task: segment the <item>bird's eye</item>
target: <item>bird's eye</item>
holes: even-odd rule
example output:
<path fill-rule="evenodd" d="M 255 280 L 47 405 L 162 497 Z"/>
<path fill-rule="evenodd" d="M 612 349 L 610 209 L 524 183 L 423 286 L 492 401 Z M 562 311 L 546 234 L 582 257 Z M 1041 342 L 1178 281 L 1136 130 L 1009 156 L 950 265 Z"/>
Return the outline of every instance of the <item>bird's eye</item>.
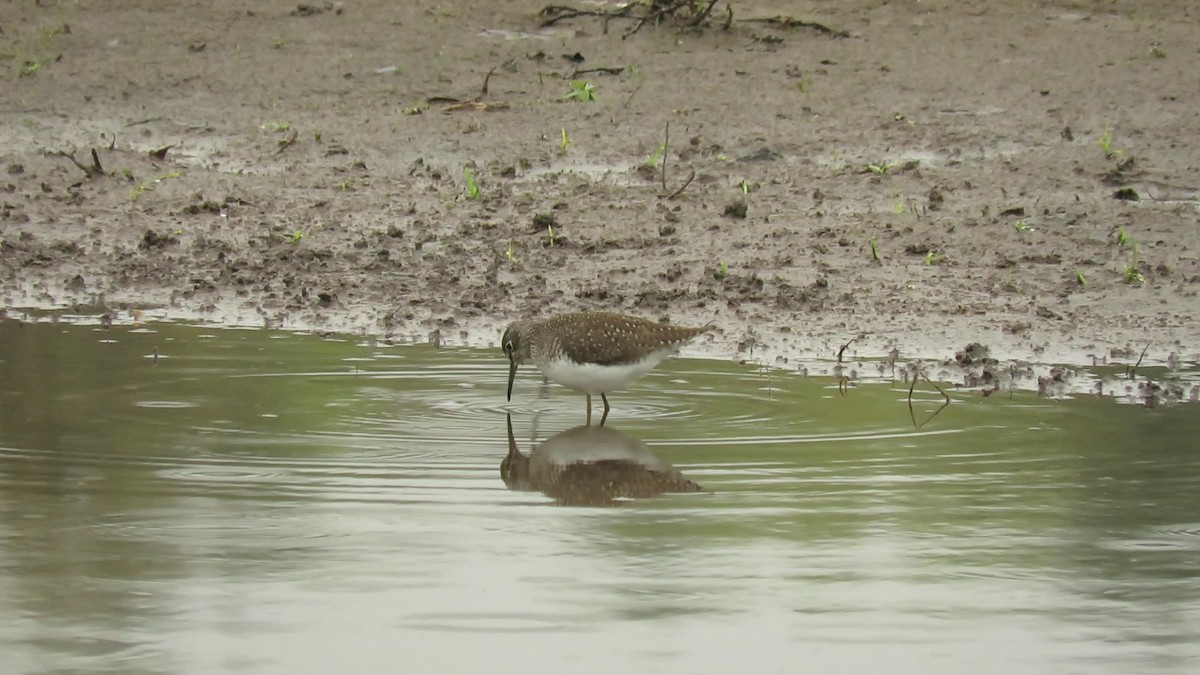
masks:
<path fill-rule="evenodd" d="M 506 353 L 510 353 L 514 351 L 514 343 L 510 340 L 504 343 L 503 348 Z"/>

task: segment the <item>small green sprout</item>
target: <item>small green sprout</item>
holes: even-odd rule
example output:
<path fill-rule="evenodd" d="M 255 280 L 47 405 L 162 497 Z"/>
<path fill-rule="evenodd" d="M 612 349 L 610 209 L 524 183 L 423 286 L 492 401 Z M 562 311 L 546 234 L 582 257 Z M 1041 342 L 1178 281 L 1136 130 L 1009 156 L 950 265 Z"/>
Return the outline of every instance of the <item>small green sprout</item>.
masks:
<path fill-rule="evenodd" d="M 1131 255 L 1129 263 L 1125 267 L 1123 273 L 1123 278 L 1127 284 L 1140 285 L 1145 284 L 1145 279 L 1138 268 L 1139 260 L 1139 253 L 1136 241 L 1133 241 L 1131 249 Z"/>
<path fill-rule="evenodd" d="M 946 259 L 944 255 L 935 251 L 929 251 L 926 256 L 924 262 L 925 266 L 930 266 L 943 263 Z"/>
<path fill-rule="evenodd" d="M 571 90 L 564 98 L 576 100 L 578 102 L 588 102 L 596 100 L 594 87 L 590 82 L 574 80 L 570 82 Z"/>
<path fill-rule="evenodd" d="M 1166 53 L 1159 42 L 1156 41 L 1152 43 L 1150 51 L 1151 55 L 1155 58 L 1162 59 L 1166 59 Z"/>
<path fill-rule="evenodd" d="M 305 236 L 305 232 L 298 230 L 289 233 L 283 234 L 284 239 L 290 243 L 294 245 L 299 243 Z"/>
<path fill-rule="evenodd" d="M 905 205 L 898 193 L 896 193 L 893 208 L 894 213 L 898 215 L 902 215 L 905 211 Z"/>
<path fill-rule="evenodd" d="M 1082 271 L 1077 270 L 1075 275 L 1077 283 L 1081 286 L 1086 287 L 1087 285 L 1087 281 L 1085 276 Z"/>
<path fill-rule="evenodd" d="M 743 178 L 740 182 L 739 186 L 745 196 L 750 192 L 750 186 L 748 182 Z"/>
<path fill-rule="evenodd" d="M 28 77 L 36 75 L 41 70 L 41 64 L 37 61 L 25 61 L 19 74 L 22 77 Z"/>
<path fill-rule="evenodd" d="M 714 276 L 718 279 L 725 279 L 728 275 L 728 268 L 726 263 L 724 260 L 720 260 L 714 272 Z"/>
<path fill-rule="evenodd" d="M 1132 241 L 1132 240 L 1127 234 L 1123 226 L 1118 226 L 1116 233 L 1116 239 L 1118 246 L 1123 246 L 1128 243 Z"/>
<path fill-rule="evenodd" d="M 320 130 L 315 130 L 312 132 L 315 143 L 321 143 L 323 135 Z"/>
<path fill-rule="evenodd" d="M 553 227 L 548 225 L 547 228 L 548 242 L 550 247 L 554 247 L 556 239 Z"/>
<path fill-rule="evenodd" d="M 475 179 L 473 172 L 470 167 L 465 166 L 463 172 L 466 188 L 466 194 L 469 199 L 474 200 L 479 198 L 480 191 Z"/>
<path fill-rule="evenodd" d="M 870 248 L 872 260 L 876 262 L 880 260 L 877 248 L 877 237 L 873 235 L 868 242 Z"/>
<path fill-rule="evenodd" d="M 507 248 L 505 252 L 505 256 L 507 260 L 510 264 L 515 265 L 519 264 L 519 260 L 515 254 L 513 244 L 511 240 L 508 243 Z"/>
<path fill-rule="evenodd" d="M 1104 153 L 1106 158 L 1112 159 L 1124 153 L 1123 152 L 1114 148 L 1112 144 L 1112 133 L 1111 129 L 1105 129 L 1099 138 L 1098 143 Z"/>
<path fill-rule="evenodd" d="M 561 128 L 561 140 L 559 145 L 561 152 L 566 152 L 571 143 L 571 140 L 565 128 Z"/>
<path fill-rule="evenodd" d="M 1023 220 L 1018 220 L 1014 223 L 1014 227 L 1017 232 L 1024 233 L 1030 229 L 1029 225 Z"/>
<path fill-rule="evenodd" d="M 130 198 L 131 202 L 136 202 L 144 192 L 150 189 L 150 186 L 145 183 L 138 183 L 130 190 Z"/>
<path fill-rule="evenodd" d="M 657 169 L 664 155 L 666 147 L 665 143 L 658 145 L 655 151 L 645 157 L 642 165 L 649 169 Z"/>
<path fill-rule="evenodd" d="M 291 124 L 283 121 L 271 121 L 273 122 L 268 122 L 262 125 L 262 129 L 281 133 L 291 129 Z"/>
<path fill-rule="evenodd" d="M 867 169 L 872 173 L 879 175 L 883 175 L 888 173 L 893 164 L 886 161 L 880 161 L 882 162 L 868 164 Z"/>

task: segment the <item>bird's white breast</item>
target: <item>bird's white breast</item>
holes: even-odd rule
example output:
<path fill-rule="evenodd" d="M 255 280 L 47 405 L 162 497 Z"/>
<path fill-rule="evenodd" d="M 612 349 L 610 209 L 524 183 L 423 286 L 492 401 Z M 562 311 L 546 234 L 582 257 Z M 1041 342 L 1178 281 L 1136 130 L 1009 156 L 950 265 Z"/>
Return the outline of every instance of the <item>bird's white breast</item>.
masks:
<path fill-rule="evenodd" d="M 601 365 L 586 363 L 577 363 L 565 358 L 552 359 L 541 368 L 544 375 L 551 381 L 571 389 L 588 394 L 608 393 L 622 389 L 645 374 L 672 353 L 675 349 L 666 349 L 652 353 L 641 360 L 627 364 L 613 365 Z"/>

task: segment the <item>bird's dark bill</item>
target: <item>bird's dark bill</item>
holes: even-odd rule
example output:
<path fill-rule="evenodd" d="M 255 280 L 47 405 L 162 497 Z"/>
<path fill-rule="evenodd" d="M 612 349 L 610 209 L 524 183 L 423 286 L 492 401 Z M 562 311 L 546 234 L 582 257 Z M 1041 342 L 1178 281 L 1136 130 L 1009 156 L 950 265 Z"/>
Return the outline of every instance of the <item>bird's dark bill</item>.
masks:
<path fill-rule="evenodd" d="M 507 394 L 507 398 L 510 402 L 511 400 L 512 391 L 516 372 L 518 367 L 516 360 L 511 360 L 509 373 Z"/>

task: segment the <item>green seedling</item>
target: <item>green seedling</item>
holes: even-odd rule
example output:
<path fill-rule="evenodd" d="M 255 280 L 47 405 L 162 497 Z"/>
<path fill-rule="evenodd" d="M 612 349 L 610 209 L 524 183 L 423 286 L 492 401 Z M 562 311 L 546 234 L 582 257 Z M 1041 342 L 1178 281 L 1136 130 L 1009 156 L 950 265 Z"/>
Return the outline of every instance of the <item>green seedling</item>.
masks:
<path fill-rule="evenodd" d="M 288 242 L 294 245 L 299 243 L 305 236 L 304 232 L 298 230 L 282 235 Z"/>
<path fill-rule="evenodd" d="M 870 248 L 872 260 L 876 262 L 880 260 L 877 248 L 877 237 L 873 235 L 868 242 Z"/>
<path fill-rule="evenodd" d="M 1024 233 L 1030 229 L 1029 225 L 1022 220 L 1017 220 L 1014 224 L 1015 230 L 1020 233 Z"/>
<path fill-rule="evenodd" d="M 570 81 L 571 91 L 563 98 L 582 102 L 588 102 L 596 100 L 594 87 L 589 81 Z"/>
<path fill-rule="evenodd" d="M 720 260 L 714 272 L 715 278 L 720 279 L 725 279 L 728 275 L 728 269 L 724 260 Z"/>
<path fill-rule="evenodd" d="M 284 45 L 284 40 L 280 39 L 273 40 L 271 45 L 273 49 L 281 49 Z"/>
<path fill-rule="evenodd" d="M 655 151 L 645 157 L 642 165 L 649 169 L 657 169 L 665 153 L 666 143 L 658 145 Z"/>
<path fill-rule="evenodd" d="M 902 215 L 905 211 L 905 205 L 901 198 L 900 198 L 899 194 L 896 194 L 893 206 L 894 213 L 898 215 Z"/>
<path fill-rule="evenodd" d="M 262 125 L 262 129 L 277 132 L 285 132 L 291 129 L 291 124 L 286 122 L 278 121 L 272 121 Z"/>
<path fill-rule="evenodd" d="M 750 190 L 750 186 L 748 182 L 743 178 L 740 182 L 739 186 L 742 191 L 744 195 L 748 195 Z"/>
<path fill-rule="evenodd" d="M 25 61 L 19 74 L 22 77 L 30 77 L 35 75 L 41 70 L 41 63 L 37 61 Z"/>
<path fill-rule="evenodd" d="M 470 167 L 464 167 L 463 173 L 466 186 L 466 194 L 469 199 L 474 200 L 479 198 L 480 191 L 475 179 L 473 172 Z"/>
<path fill-rule="evenodd" d="M 131 189 L 130 198 L 131 202 L 137 202 L 144 192 L 151 190 L 159 184 L 165 181 L 180 178 L 183 174 L 180 172 L 171 172 L 162 175 L 157 178 L 150 184 L 144 183 L 138 183 Z M 132 173 L 130 172 L 125 175 L 132 180 Z"/>
<path fill-rule="evenodd" d="M 571 140 L 565 128 L 561 128 L 561 140 L 559 145 L 561 152 L 566 152 L 571 143 Z"/>
<path fill-rule="evenodd" d="M 925 266 L 930 266 L 944 262 L 946 259 L 944 255 L 935 251 L 929 251 L 926 256 L 924 262 Z"/>
<path fill-rule="evenodd" d="M 424 109 L 419 101 L 411 106 L 403 110 L 403 114 L 408 115 L 418 115 L 422 114 Z"/>
<path fill-rule="evenodd" d="M 1152 43 L 1150 53 L 1155 58 L 1162 59 L 1166 59 L 1166 52 L 1162 48 L 1160 43 L 1156 41 Z"/>
<path fill-rule="evenodd" d="M 1076 280 L 1079 285 L 1085 287 L 1087 286 L 1087 281 L 1085 276 L 1082 271 L 1076 270 Z"/>
<path fill-rule="evenodd" d="M 1123 278 L 1127 284 L 1140 285 L 1145 284 L 1145 279 L 1138 268 L 1139 258 L 1139 253 L 1137 244 L 1133 241 L 1131 249 L 1131 255 L 1129 263 L 1125 267 L 1123 273 Z"/>
<path fill-rule="evenodd" d="M 520 261 L 515 254 L 512 241 L 510 240 L 508 244 L 507 248 L 505 252 L 505 256 L 508 262 L 513 265 L 518 265 Z"/>
<path fill-rule="evenodd" d="M 884 161 L 882 162 L 868 164 L 867 169 L 872 173 L 879 175 L 883 175 L 888 173 L 893 164 L 889 162 Z"/>
<path fill-rule="evenodd" d="M 551 248 L 555 246 L 556 239 L 553 227 L 551 226 L 547 226 L 548 243 Z"/>
<path fill-rule="evenodd" d="M 1132 241 L 1125 231 L 1123 226 L 1119 226 L 1116 232 L 1116 239 L 1118 246 L 1123 246 L 1128 243 Z"/>
<path fill-rule="evenodd" d="M 323 136 L 322 131 L 316 130 L 312 132 L 315 143 L 321 143 Z"/>
<path fill-rule="evenodd" d="M 1106 158 L 1111 159 L 1123 154 L 1123 152 L 1114 148 L 1112 144 L 1112 133 L 1111 129 L 1105 129 L 1099 138 L 1098 143 L 1104 153 Z"/>

